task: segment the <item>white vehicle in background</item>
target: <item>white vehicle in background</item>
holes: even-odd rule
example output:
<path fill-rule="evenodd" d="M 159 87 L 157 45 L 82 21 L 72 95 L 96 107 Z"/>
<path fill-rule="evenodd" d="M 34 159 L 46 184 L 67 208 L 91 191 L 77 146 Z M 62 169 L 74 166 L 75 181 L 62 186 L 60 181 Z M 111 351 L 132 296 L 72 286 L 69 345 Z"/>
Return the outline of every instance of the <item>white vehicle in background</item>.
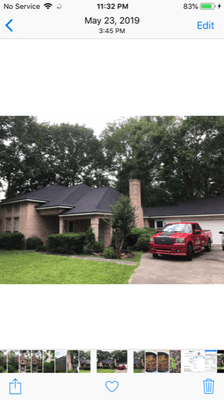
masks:
<path fill-rule="evenodd" d="M 220 231 L 219 234 L 222 234 L 221 243 L 223 252 L 224 250 L 224 232 L 222 231 Z"/>

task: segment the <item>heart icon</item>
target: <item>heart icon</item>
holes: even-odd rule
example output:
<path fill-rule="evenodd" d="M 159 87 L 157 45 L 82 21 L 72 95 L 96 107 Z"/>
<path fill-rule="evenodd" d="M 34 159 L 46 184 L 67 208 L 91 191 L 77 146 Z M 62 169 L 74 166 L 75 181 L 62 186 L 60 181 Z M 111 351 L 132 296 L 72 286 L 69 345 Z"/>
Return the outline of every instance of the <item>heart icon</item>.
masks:
<path fill-rule="evenodd" d="M 105 384 L 106 388 L 111 392 L 113 392 L 119 387 L 119 383 L 116 381 L 111 382 L 113 381 L 107 381 Z"/>

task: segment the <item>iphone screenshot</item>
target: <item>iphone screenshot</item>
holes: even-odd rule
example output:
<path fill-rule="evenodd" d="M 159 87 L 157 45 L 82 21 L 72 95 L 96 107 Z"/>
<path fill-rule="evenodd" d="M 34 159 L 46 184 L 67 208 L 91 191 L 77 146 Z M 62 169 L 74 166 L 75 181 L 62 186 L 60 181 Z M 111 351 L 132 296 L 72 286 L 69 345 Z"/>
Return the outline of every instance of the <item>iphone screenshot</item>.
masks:
<path fill-rule="evenodd" d="M 224 113 L 223 104 L 224 82 L 224 5 L 223 1 L 190 3 L 179 0 L 133 0 L 100 3 L 93 0 L 36 0 L 1 0 L 0 9 L 0 314 L 0 400 L 14 400 L 109 399 L 202 400 L 208 398 L 219 400 L 224 398 L 224 329 L 222 308 L 224 288 Z"/>

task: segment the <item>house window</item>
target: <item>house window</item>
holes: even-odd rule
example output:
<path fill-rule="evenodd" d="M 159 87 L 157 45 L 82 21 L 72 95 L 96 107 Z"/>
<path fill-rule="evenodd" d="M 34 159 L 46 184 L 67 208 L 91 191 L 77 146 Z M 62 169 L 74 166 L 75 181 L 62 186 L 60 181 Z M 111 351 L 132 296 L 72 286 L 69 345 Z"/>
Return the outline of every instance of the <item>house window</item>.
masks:
<path fill-rule="evenodd" d="M 154 220 L 150 220 L 149 222 L 150 228 L 155 228 L 155 221 Z"/>
<path fill-rule="evenodd" d="M 14 218 L 14 232 L 18 232 L 19 230 L 19 218 Z"/>
<path fill-rule="evenodd" d="M 6 223 L 6 232 L 11 232 L 11 218 L 7 218 Z"/>
<path fill-rule="evenodd" d="M 20 215 L 20 205 L 18 204 L 19 205 L 15 205 L 15 215 Z"/>
<path fill-rule="evenodd" d="M 73 233 L 73 221 L 67 221 L 67 232 L 69 233 Z"/>

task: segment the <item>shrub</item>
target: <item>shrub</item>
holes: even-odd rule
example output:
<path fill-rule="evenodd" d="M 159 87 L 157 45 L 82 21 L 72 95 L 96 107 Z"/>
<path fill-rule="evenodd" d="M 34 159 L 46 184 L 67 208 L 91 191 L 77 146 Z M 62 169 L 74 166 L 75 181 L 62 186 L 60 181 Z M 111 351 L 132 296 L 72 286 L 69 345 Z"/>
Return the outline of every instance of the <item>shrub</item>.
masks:
<path fill-rule="evenodd" d="M 86 370 L 90 371 L 90 367 L 84 367 L 80 369 L 85 370 Z"/>
<path fill-rule="evenodd" d="M 44 373 L 53 373 L 54 371 L 54 362 L 53 360 L 49 362 L 44 362 Z"/>
<path fill-rule="evenodd" d="M 29 237 L 27 240 L 26 244 L 27 248 L 27 249 L 32 250 L 36 250 L 38 246 L 42 246 L 43 244 L 43 243 L 40 238 L 36 237 Z"/>
<path fill-rule="evenodd" d="M 93 250 L 91 244 L 92 243 L 89 243 L 83 246 L 83 254 L 87 255 L 91 254 Z"/>
<path fill-rule="evenodd" d="M 46 246 L 40 245 L 36 248 L 36 252 L 41 252 L 39 251 L 46 252 L 47 251 Z"/>
<path fill-rule="evenodd" d="M 15 370 L 14 366 L 10 364 L 8 364 L 8 371 L 9 373 L 13 373 Z"/>
<path fill-rule="evenodd" d="M 156 233 L 156 230 L 152 228 L 142 228 L 144 229 L 136 228 L 131 228 L 130 233 L 126 236 L 125 241 L 126 245 L 127 243 L 127 248 L 130 249 L 141 251 L 148 251 L 149 245 L 149 241 L 150 237 Z"/>
<path fill-rule="evenodd" d="M 1 234 L 0 237 L 0 249 L 10 250 L 15 249 L 20 249 L 24 248 L 24 235 L 21 233 L 16 233 L 6 232 L 8 233 Z"/>
<path fill-rule="evenodd" d="M 3 373 L 4 369 L 1 365 L 0 368 L 0 373 Z"/>
<path fill-rule="evenodd" d="M 99 242 L 95 242 L 94 249 L 95 252 L 100 252 L 104 250 L 104 246 L 103 243 Z"/>
<path fill-rule="evenodd" d="M 114 252 L 114 248 L 113 247 L 109 247 L 105 249 L 103 253 L 103 257 L 109 259 L 113 259 L 115 256 Z"/>
<path fill-rule="evenodd" d="M 85 235 L 85 239 L 84 244 L 90 248 L 93 250 L 91 251 L 93 251 L 95 243 L 95 234 L 93 232 L 93 227 L 90 225 L 87 230 Z"/>
<path fill-rule="evenodd" d="M 48 236 L 47 241 L 47 251 L 52 252 L 56 252 L 64 254 L 81 254 L 83 251 L 84 242 L 85 238 L 85 233 L 68 233 L 66 234 L 55 234 Z"/>

